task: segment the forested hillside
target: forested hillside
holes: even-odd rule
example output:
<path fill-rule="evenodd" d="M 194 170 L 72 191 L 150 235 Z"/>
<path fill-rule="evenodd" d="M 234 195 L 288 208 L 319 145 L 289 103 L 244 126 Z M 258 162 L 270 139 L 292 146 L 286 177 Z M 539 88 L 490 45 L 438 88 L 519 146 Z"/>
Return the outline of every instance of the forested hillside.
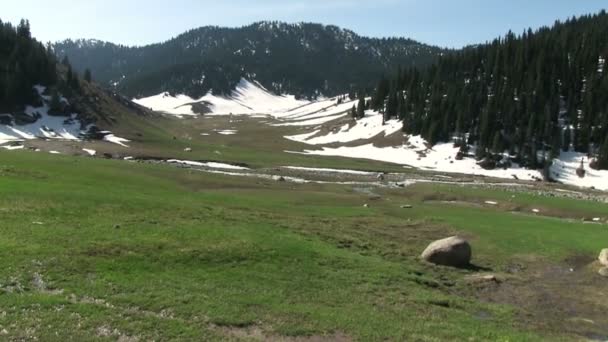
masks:
<path fill-rule="evenodd" d="M 20 24 L 16 27 L 9 23 L 3 23 L 0 19 L 0 110 L 4 112 L 21 111 L 27 105 L 36 105 L 40 100 L 39 92 L 35 90 L 35 86 L 43 86 L 50 99 L 50 110 L 56 114 L 68 113 L 68 106 L 62 103 L 60 94 L 70 98 L 81 93 L 80 81 L 77 73 L 73 71 L 69 61 L 65 58 L 60 65 L 50 46 L 46 47 L 31 36 L 29 20 L 21 20 Z M 86 71 L 85 79 L 90 81 L 90 71 Z"/>
<path fill-rule="evenodd" d="M 608 169 L 608 77 L 604 62 L 608 54 L 608 16 L 604 11 L 596 15 L 575 18 L 533 31 L 529 30 L 519 35 L 510 32 L 505 36 L 492 42 L 442 56 L 436 64 L 423 70 L 405 69 L 390 79 L 381 80 L 370 105 L 376 109 L 383 110 L 386 118 L 400 117 L 403 121 L 405 132 L 415 135 L 421 134 L 431 144 L 453 140 L 462 146 L 462 154 L 469 153 L 468 146 L 475 145 L 477 159 L 493 159 L 502 165 L 509 163 L 502 156 L 505 151 L 509 152 L 510 159 L 532 168 L 542 167 L 564 150 L 586 153 L 597 159 L 593 167 Z"/>
<path fill-rule="evenodd" d="M 166 42 L 142 47 L 129 47 L 93 40 L 69 40 L 53 45 L 60 59 L 67 55 L 75 68 L 81 72 L 90 67 L 98 82 L 115 86 L 121 92 L 133 97 L 144 97 L 166 91 L 200 97 L 212 89 L 217 93 L 228 93 L 244 77 L 260 82 L 266 88 L 278 93 L 289 93 L 307 98 L 319 94 L 330 95 L 348 92 L 351 88 L 372 86 L 381 75 L 395 72 L 399 66 L 410 67 L 428 66 L 444 51 L 409 39 L 377 39 L 362 37 L 349 30 L 316 24 L 288 24 L 276 22 L 261 22 L 240 28 L 204 27 L 187 32 Z"/>
<path fill-rule="evenodd" d="M 39 84 L 50 86 L 54 85 L 57 81 L 55 56 L 40 43 L 31 37 L 29 22 L 22 20 L 16 28 L 9 23 L 3 23 L 0 19 L 0 110 L 9 110 L 30 103 L 37 97 L 33 86 Z"/>

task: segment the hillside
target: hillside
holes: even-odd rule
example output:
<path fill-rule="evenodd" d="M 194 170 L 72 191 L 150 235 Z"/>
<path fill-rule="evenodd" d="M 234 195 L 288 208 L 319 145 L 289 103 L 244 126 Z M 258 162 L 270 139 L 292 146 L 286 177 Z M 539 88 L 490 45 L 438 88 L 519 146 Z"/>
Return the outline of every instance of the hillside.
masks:
<path fill-rule="evenodd" d="M 132 138 L 146 132 L 152 134 L 163 134 L 150 120 L 157 115 L 114 92 L 102 88 L 85 77 L 81 78 L 72 68 L 68 61 L 58 63 L 53 53 L 37 41 L 31 36 L 29 22 L 22 20 L 17 27 L 0 21 L 0 66 L 6 77 L 0 77 L 0 124 L 0 146 L 9 149 L 20 149 L 25 147 L 24 142 L 38 140 L 64 142 L 72 142 L 102 140 L 120 145 L 129 140 L 115 136 L 111 131 L 118 130 Z"/>
<path fill-rule="evenodd" d="M 90 68 L 96 80 L 102 84 L 115 85 L 120 92 L 133 97 L 149 96 L 164 92 L 184 94 L 194 97 L 204 96 L 210 89 L 220 94 L 228 92 L 244 77 L 255 79 L 270 91 L 308 97 L 320 94 L 333 95 L 373 86 L 373 81 L 384 74 L 396 71 L 398 67 L 423 67 L 434 61 L 444 50 L 407 39 L 400 38 L 380 39 L 362 37 L 351 31 L 332 26 L 305 23 L 291 24 L 276 22 L 259 22 L 246 27 L 236 28 L 204 27 L 187 32 L 166 42 L 140 47 L 129 47 L 93 40 L 69 40 L 55 44 L 53 48 L 60 59 L 67 55 L 76 69 L 80 71 Z"/>
<path fill-rule="evenodd" d="M 508 167 L 514 163 L 531 168 L 549 168 L 554 160 L 564 154 L 580 153 L 579 161 L 598 169 L 608 169 L 608 96 L 608 74 L 605 70 L 605 61 L 608 55 L 608 14 L 603 11 L 599 14 L 573 18 L 535 31 L 529 30 L 520 35 L 510 33 L 490 43 L 468 48 L 440 58 L 437 64 L 423 71 L 409 70 L 379 82 L 371 107 L 384 113 L 386 119 L 397 118 L 403 121 L 404 132 L 414 135 L 420 135 L 431 144 L 453 142 L 461 149 L 461 155 L 472 155 L 489 167 Z M 544 172 L 547 179 L 555 178 L 553 173 Z"/>

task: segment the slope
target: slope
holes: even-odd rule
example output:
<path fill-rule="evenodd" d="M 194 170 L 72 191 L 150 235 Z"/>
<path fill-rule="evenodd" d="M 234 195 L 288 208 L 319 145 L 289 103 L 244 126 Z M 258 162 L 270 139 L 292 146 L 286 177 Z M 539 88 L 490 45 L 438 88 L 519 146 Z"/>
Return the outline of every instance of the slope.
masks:
<path fill-rule="evenodd" d="M 63 41 L 55 44 L 54 49 L 59 57 L 68 56 L 77 70 L 91 69 L 96 79 L 103 84 L 114 85 L 124 94 L 134 97 L 145 97 L 164 92 L 186 94 L 194 98 L 202 97 L 211 89 L 217 94 L 228 94 L 243 77 L 254 78 L 266 88 L 277 93 L 287 93 L 302 97 L 311 97 L 319 94 L 332 95 L 349 91 L 353 85 L 364 87 L 384 73 L 392 72 L 399 67 L 424 66 L 433 61 L 444 50 L 408 39 L 397 38 L 379 39 L 362 37 L 351 31 L 332 26 L 305 23 L 293 24 L 274 22 L 262 22 L 239 28 L 204 27 L 189 31 L 166 42 L 140 47 L 127 47 L 94 40 Z"/>

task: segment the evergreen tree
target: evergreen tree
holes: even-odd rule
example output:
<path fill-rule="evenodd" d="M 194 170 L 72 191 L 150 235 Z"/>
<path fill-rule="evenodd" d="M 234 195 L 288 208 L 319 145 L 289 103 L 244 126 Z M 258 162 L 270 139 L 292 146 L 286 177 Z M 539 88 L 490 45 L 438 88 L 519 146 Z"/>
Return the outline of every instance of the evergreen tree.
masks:
<path fill-rule="evenodd" d="M 598 157 L 598 166 L 600 169 L 607 170 L 608 168 L 608 136 L 606 136 L 600 150 Z"/>
<path fill-rule="evenodd" d="M 477 145 L 477 156 L 483 158 L 490 152 L 499 153 L 506 149 L 517 159 L 531 167 L 536 167 L 539 159 L 547 161 L 558 156 L 561 149 L 568 151 L 571 145 L 576 152 L 588 153 L 599 158 L 605 138 L 608 134 L 608 96 L 598 96 L 608 92 L 608 71 L 598 71 L 598 59 L 607 57 L 608 15 L 603 11 L 596 15 L 583 16 L 534 31 L 530 29 L 518 36 L 510 32 L 503 38 L 443 55 L 436 63 L 422 70 L 402 69 L 391 79 L 381 79 L 375 92 L 372 108 L 385 113 L 387 118 L 397 115 L 403 120 L 404 133 L 416 135 L 420 134 L 431 143 L 468 135 L 468 144 Z M 400 104 L 399 94 L 406 93 L 405 105 Z"/>
<path fill-rule="evenodd" d="M 361 119 L 365 117 L 365 113 L 366 105 L 365 96 L 361 92 L 359 96 L 359 101 L 357 107 L 357 113 L 356 117 L 359 119 Z"/>
<path fill-rule="evenodd" d="M 50 110 L 50 112 L 54 114 L 58 114 L 60 113 L 62 108 L 61 104 L 61 100 L 58 92 L 56 88 L 51 91 L 51 97 L 49 106 Z"/>
<path fill-rule="evenodd" d="M 87 83 L 91 83 L 92 81 L 92 75 L 90 69 L 87 68 L 84 73 L 84 79 Z M 339 102 L 340 105 L 342 103 L 342 99 L 340 97 Z"/>

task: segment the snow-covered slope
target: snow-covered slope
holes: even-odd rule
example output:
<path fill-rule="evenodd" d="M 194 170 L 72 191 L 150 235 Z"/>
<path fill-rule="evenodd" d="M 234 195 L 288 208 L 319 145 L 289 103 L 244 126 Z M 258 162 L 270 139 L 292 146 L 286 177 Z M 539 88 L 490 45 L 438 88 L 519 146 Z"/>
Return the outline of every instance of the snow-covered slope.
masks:
<path fill-rule="evenodd" d="M 232 114 L 237 115 L 266 114 L 270 115 L 277 114 L 283 114 L 290 109 L 302 106 L 310 102 L 307 101 L 297 100 L 293 95 L 277 95 L 273 94 L 256 82 L 251 82 L 243 78 L 229 96 L 218 96 L 210 92 L 201 98 L 195 99 L 185 95 L 179 95 L 173 96 L 168 93 L 162 93 L 154 96 L 132 100 L 136 103 L 156 111 L 171 115 L 182 116 L 192 116 L 197 115 L 192 105 L 205 105 L 209 111 L 208 115 L 227 115 Z"/>
<path fill-rule="evenodd" d="M 140 104 L 165 113 L 179 116 L 195 114 L 192 108 L 193 104 L 205 104 L 210 111 L 209 115 L 266 115 L 276 119 L 266 124 L 277 127 L 289 127 L 293 130 L 299 130 L 298 134 L 285 136 L 286 139 L 310 145 L 302 151 L 289 151 L 293 153 L 327 156 L 337 156 L 389 162 L 430 171 L 469 174 L 509 179 L 538 180 L 543 178 L 541 171 L 525 169 L 516 164 L 506 169 L 499 168 L 490 170 L 482 168 L 474 158 L 466 157 L 461 160 L 456 159 L 459 149 L 452 143 L 443 143 L 430 147 L 420 136 L 406 136 L 401 134 L 402 123 L 396 119 L 384 123 L 382 114 L 367 110 L 364 118 L 357 120 L 350 118 L 350 111 L 357 102 L 348 100 L 338 101 L 343 97 L 327 98 L 316 101 L 300 101 L 291 96 L 280 96 L 272 94 L 257 83 L 248 81 L 243 79 L 229 97 L 216 96 L 210 93 L 199 99 L 193 99 L 183 95 L 173 96 L 163 94 L 135 101 Z M 559 159 L 555 160 L 550 170 L 552 178 L 565 184 L 608 190 L 608 171 L 596 171 L 591 169 L 585 156 L 575 153 L 562 153 Z M 575 173 L 580 165 L 581 159 L 585 159 L 586 176 L 582 179 Z M 390 142 L 384 138 L 391 136 Z"/>
<path fill-rule="evenodd" d="M 0 145 L 8 144 L 13 145 L 18 142 L 26 140 L 43 139 L 66 140 L 79 140 L 83 139 L 85 135 L 94 125 L 83 125 L 75 112 L 67 116 L 54 116 L 49 114 L 50 109 L 49 104 L 50 100 L 50 96 L 44 95 L 45 87 L 41 86 L 35 86 L 34 88 L 38 93 L 43 104 L 39 107 L 27 106 L 24 111 L 22 119 L 31 123 L 21 124 L 17 124 L 11 114 L 0 114 L 1 117 L 10 119 L 11 124 L 0 124 Z M 108 132 L 100 132 L 105 135 L 104 140 L 125 146 L 124 143 L 128 140 L 117 137 Z M 61 98 L 62 103 L 69 104 L 66 98 Z M 3 146 L 4 148 L 13 149 L 11 146 Z"/>
<path fill-rule="evenodd" d="M 538 180 L 543 178 L 541 171 L 526 169 L 514 163 L 509 168 L 483 169 L 475 159 L 468 157 L 458 161 L 456 157 L 460 149 L 452 143 L 441 143 L 431 147 L 419 136 L 403 136 L 403 142 L 397 145 L 382 147 L 375 145 L 374 141 L 399 133 L 402 126 L 401 121 L 393 120 L 384 123 L 380 113 L 367 110 L 365 118 L 358 120 L 344 120 L 343 125 L 324 134 L 321 125 L 309 119 L 303 133 L 285 137 L 286 139 L 299 142 L 316 147 L 299 152 L 288 151 L 292 153 L 326 156 L 335 156 L 382 161 L 399 164 L 424 170 L 451 173 L 459 173 L 509 179 Z M 588 159 L 584 154 L 567 152 L 561 154 L 560 158 L 555 160 L 550 170 L 552 179 L 565 184 L 588 188 L 592 187 L 602 190 L 608 190 L 608 171 L 597 171 L 590 168 Z M 284 116 L 285 119 L 300 118 L 309 118 L 315 114 L 314 110 L 324 107 L 320 102 L 302 108 L 295 114 Z M 586 172 L 585 178 L 579 177 L 576 172 L 582 161 Z M 290 121 L 278 125 L 295 125 L 298 121 Z M 333 113 L 328 111 L 325 118 L 332 118 Z M 324 116 L 314 116 L 320 120 Z"/>
<path fill-rule="evenodd" d="M 338 143 L 347 143 L 360 140 L 366 140 L 371 139 L 380 135 L 385 136 L 389 136 L 402 130 L 402 123 L 397 120 L 392 120 L 383 124 L 383 119 L 381 114 L 371 111 L 367 111 L 365 117 L 359 120 L 346 123 L 338 130 L 325 135 L 318 136 L 307 134 L 285 137 L 290 140 L 301 142 L 311 145 L 322 145 Z"/>

